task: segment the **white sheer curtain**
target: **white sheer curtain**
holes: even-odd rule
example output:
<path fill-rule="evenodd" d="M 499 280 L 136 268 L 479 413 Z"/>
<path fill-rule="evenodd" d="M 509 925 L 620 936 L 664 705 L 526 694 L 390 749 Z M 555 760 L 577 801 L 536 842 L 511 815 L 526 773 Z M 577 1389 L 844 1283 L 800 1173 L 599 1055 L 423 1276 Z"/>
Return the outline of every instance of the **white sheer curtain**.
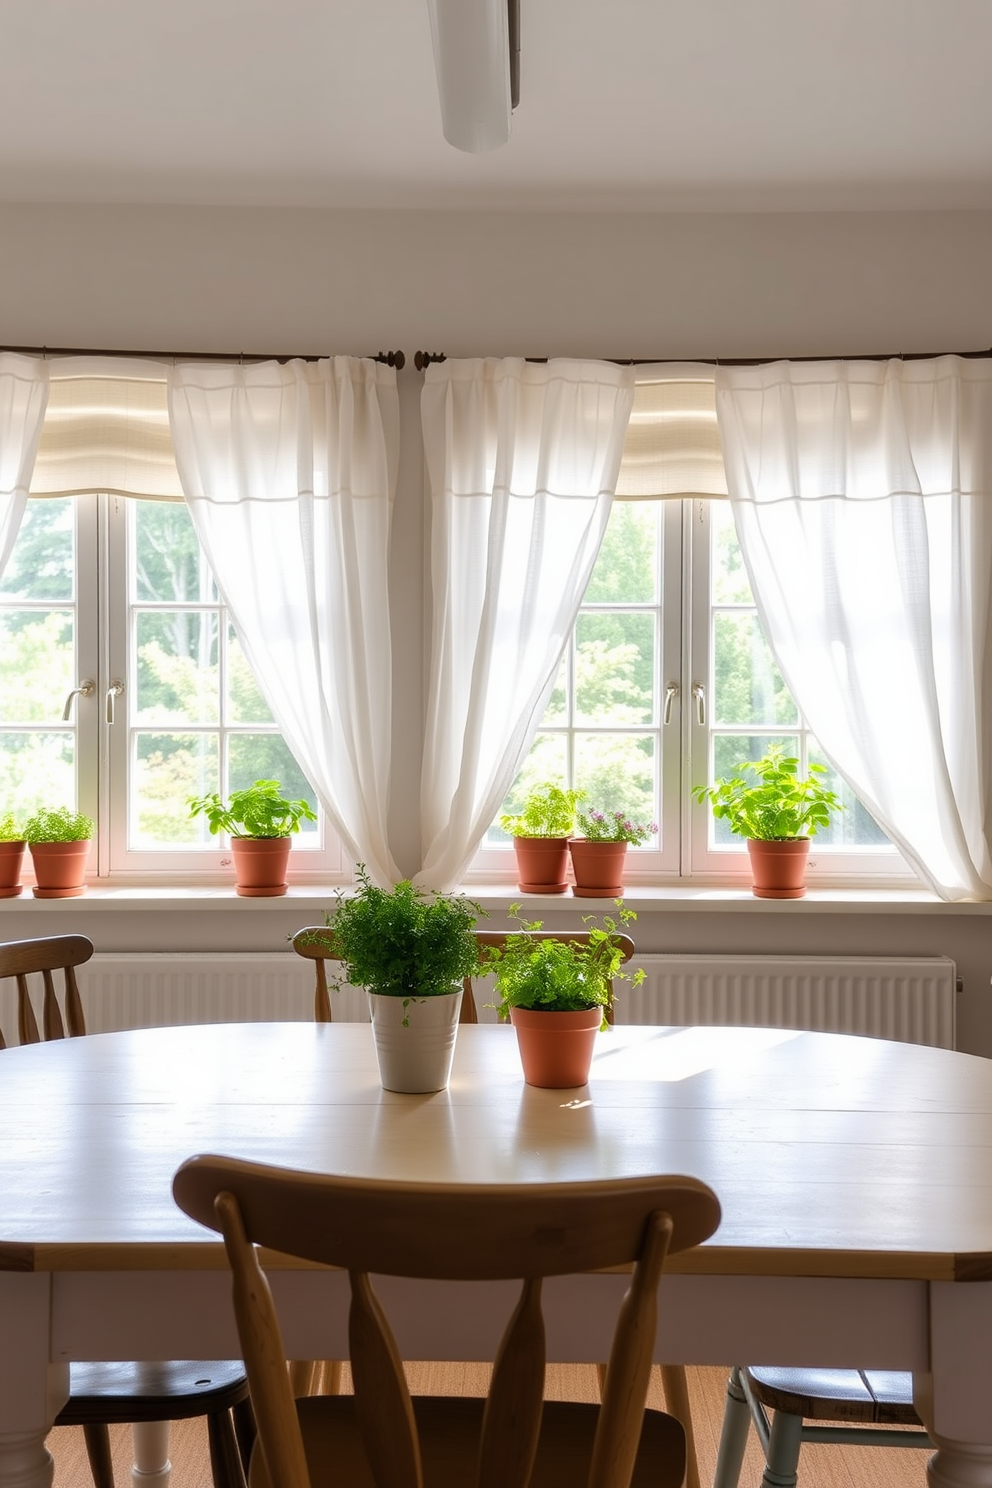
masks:
<path fill-rule="evenodd" d="M 353 860 L 365 862 L 374 880 L 385 885 L 398 877 L 387 845 L 386 824 L 390 759 L 391 677 L 387 567 L 390 522 L 398 456 L 398 405 L 394 370 L 371 361 L 339 357 L 315 363 L 182 364 L 170 371 L 169 414 L 177 464 L 193 520 L 253 672 L 290 747 Z"/>
<path fill-rule="evenodd" d="M 428 368 L 422 396 L 422 418 L 431 497 L 433 626 L 421 796 L 424 861 L 418 881 L 437 890 L 456 884 L 497 811 L 536 733 L 603 536 L 615 487 L 633 396 L 634 370 L 598 363 L 557 360 L 544 364 L 490 359 L 446 362 Z"/>
<path fill-rule="evenodd" d="M 0 353 L 0 576 L 4 570 L 13 547 L 25 508 L 48 399 L 49 369 L 47 361 L 11 353 Z"/>
<path fill-rule="evenodd" d="M 762 623 L 784 676 L 828 758 L 930 887 L 945 900 L 992 898 L 992 360 L 946 357 L 928 361 L 791 364 L 717 369 L 717 409 L 737 530 Z"/>

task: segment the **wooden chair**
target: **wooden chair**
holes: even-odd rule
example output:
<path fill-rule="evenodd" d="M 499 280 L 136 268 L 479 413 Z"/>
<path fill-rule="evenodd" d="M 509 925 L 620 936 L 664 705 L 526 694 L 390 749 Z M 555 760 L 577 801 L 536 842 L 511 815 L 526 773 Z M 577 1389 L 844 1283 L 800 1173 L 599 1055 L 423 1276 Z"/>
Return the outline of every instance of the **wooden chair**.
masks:
<path fill-rule="evenodd" d="M 935 1448 L 912 1405 L 912 1374 L 885 1371 L 734 1367 L 728 1380 L 727 1399 L 713 1488 L 737 1488 L 749 1427 L 754 1424 L 767 1465 L 762 1480 L 766 1488 L 796 1488 L 800 1450 L 804 1441 L 867 1446 Z"/>
<path fill-rule="evenodd" d="M 157 1423 L 206 1416 L 211 1464 L 215 1488 L 244 1488 L 244 1472 L 255 1433 L 243 1363 L 239 1361 L 172 1361 L 163 1363 L 85 1362 L 70 1365 L 70 1398 L 55 1420 L 55 1425 L 82 1425 L 88 1458 L 96 1488 L 114 1488 L 109 1433 L 109 1425 Z M 74 969 L 91 958 L 94 946 L 85 935 L 67 935 L 0 944 L 0 978 L 16 978 L 18 1005 L 18 1034 L 21 1045 L 56 1039 L 85 1035 L 86 1027 Z M 33 1003 L 30 978 L 40 975 L 42 981 L 41 1032 Z M 62 972 L 63 1011 L 59 1004 L 56 974 Z M 7 1047 L 0 1029 L 0 1049 Z"/>
<path fill-rule="evenodd" d="M 685 1436 L 673 1416 L 644 1409 L 656 1332 L 657 1291 L 666 1254 L 699 1244 L 716 1229 L 720 1210 L 712 1190 L 690 1177 L 648 1177 L 573 1184 L 437 1185 L 320 1175 L 203 1155 L 185 1162 L 174 1179 L 174 1197 L 185 1213 L 223 1234 L 233 1274 L 235 1314 L 249 1375 L 261 1446 L 251 1465 L 251 1487 L 297 1488 L 332 1480 L 342 1488 L 466 1488 L 574 1488 L 584 1482 L 592 1488 L 682 1488 Z M 477 1280 L 521 1279 L 523 1289 L 499 1347 L 487 1400 L 422 1396 L 411 1401 L 394 1337 L 369 1280 L 370 1273 L 426 1279 Z M 258 1261 L 255 1245 L 349 1271 L 351 1287 L 349 1334 L 355 1395 L 293 1400 L 283 1364 L 284 1351 L 271 1293 Z M 630 1264 L 634 1274 L 618 1316 L 601 1406 L 543 1401 L 545 1360 L 540 1294 L 542 1278 Z"/>
<path fill-rule="evenodd" d="M 666 1404 L 682 1425 L 686 1436 L 686 1488 L 700 1488 L 698 1464 L 685 1370 L 682 1365 L 662 1365 L 660 1369 Z M 325 959 L 335 959 L 328 950 L 326 940 L 321 938 L 321 927 L 311 927 L 299 931 L 292 942 L 297 953 L 316 962 L 315 1021 L 330 1022 L 332 1016 L 324 963 Z M 307 1362 L 294 1360 L 290 1370 L 296 1396 L 317 1393 L 336 1393 L 340 1388 L 341 1367 L 338 1361 Z M 478 1008 L 472 978 L 465 978 L 460 1022 L 478 1023 Z M 524 933 L 519 931 L 475 931 L 479 945 L 502 949 L 510 937 Z M 587 943 L 589 931 L 533 931 L 535 938 Z M 620 934 L 619 939 L 623 963 L 628 962 L 634 954 L 635 946 L 631 936 Z M 597 1366 L 601 1392 L 605 1381 L 605 1364 Z M 611 1002 L 607 1009 L 607 1021 L 612 1023 L 614 1018 L 611 987 Z"/>

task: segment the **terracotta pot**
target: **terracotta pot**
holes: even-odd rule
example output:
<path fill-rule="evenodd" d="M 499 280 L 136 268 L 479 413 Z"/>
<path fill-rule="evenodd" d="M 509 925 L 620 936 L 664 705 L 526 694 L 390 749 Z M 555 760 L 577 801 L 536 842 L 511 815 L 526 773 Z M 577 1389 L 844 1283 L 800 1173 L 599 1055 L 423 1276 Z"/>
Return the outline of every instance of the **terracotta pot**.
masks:
<path fill-rule="evenodd" d="M 29 844 L 31 856 L 37 883 L 33 890 L 34 896 L 40 898 L 76 897 L 83 894 L 86 888 L 85 875 L 90 848 L 89 840 L 82 841 L 35 843 Z"/>
<path fill-rule="evenodd" d="M 21 870 L 26 844 L 24 840 L 0 841 L 0 898 L 16 897 L 22 893 L 20 878 Z"/>
<path fill-rule="evenodd" d="M 575 1012 L 563 1012 L 510 1008 L 510 1020 L 516 1031 L 520 1056 L 526 1083 L 540 1088 L 563 1089 L 576 1088 L 587 1084 L 597 1034 L 602 1023 L 603 1009 L 597 1007 Z"/>
<path fill-rule="evenodd" d="M 447 1088 L 453 1056 L 463 989 L 459 988 L 448 994 L 411 999 L 368 992 L 368 997 L 375 1050 L 383 1089 L 401 1093 L 430 1093 Z"/>
<path fill-rule="evenodd" d="M 774 840 L 749 839 L 747 841 L 753 883 L 752 892 L 757 897 L 768 898 L 793 899 L 805 896 L 806 890 L 804 881 L 810 844 L 808 837 Z"/>
<path fill-rule="evenodd" d="M 287 891 L 286 874 L 292 838 L 286 836 L 267 838 L 232 838 L 231 846 L 235 869 L 237 895 L 249 897 L 271 897 L 284 895 Z"/>
<path fill-rule="evenodd" d="M 596 897 L 617 898 L 623 894 L 623 878 L 628 842 L 592 841 L 582 838 L 576 838 L 568 841 L 575 881 L 572 894 L 581 897 Z"/>
<path fill-rule="evenodd" d="M 567 892 L 568 839 L 515 837 L 513 841 L 516 858 L 519 890 L 528 893 L 561 894 Z"/>

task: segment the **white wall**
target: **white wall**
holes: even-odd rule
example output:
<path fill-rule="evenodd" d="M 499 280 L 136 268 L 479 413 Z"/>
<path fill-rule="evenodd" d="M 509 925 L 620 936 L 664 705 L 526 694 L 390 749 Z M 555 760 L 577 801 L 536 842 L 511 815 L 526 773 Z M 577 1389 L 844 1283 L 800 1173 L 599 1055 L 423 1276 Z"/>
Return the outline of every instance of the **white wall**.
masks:
<path fill-rule="evenodd" d="M 785 356 L 981 349 L 992 345 L 987 268 L 992 259 L 992 213 L 700 215 L 482 214 L 0 206 L 0 326 L 6 343 L 225 351 L 370 353 L 382 348 L 443 350 L 450 355 L 589 355 L 650 358 Z"/>
<path fill-rule="evenodd" d="M 414 352 L 421 348 L 456 355 L 564 355 L 671 359 L 960 351 L 992 347 L 989 266 L 992 262 L 992 213 L 734 215 L 461 214 L 0 206 L 0 340 L 9 345 L 264 353 L 406 352 L 409 368 L 400 378 L 404 453 L 395 523 L 393 610 L 396 712 L 404 720 L 394 755 L 391 819 L 395 850 L 403 868 L 416 867 L 423 643 L 423 489 Z M 960 1011 L 960 1047 L 992 1056 L 992 917 L 952 911 L 917 917 L 881 913 L 819 917 L 797 914 L 642 912 L 636 931 L 644 949 L 752 951 L 767 949 L 951 955 L 966 979 Z M 231 919 L 167 914 L 113 917 L 73 920 L 105 950 L 205 948 L 283 948 L 293 909 L 287 904 L 284 924 L 270 916 Z M 12 901 L 0 909 L 0 934 L 38 934 L 60 926 L 58 915 L 23 914 Z"/>

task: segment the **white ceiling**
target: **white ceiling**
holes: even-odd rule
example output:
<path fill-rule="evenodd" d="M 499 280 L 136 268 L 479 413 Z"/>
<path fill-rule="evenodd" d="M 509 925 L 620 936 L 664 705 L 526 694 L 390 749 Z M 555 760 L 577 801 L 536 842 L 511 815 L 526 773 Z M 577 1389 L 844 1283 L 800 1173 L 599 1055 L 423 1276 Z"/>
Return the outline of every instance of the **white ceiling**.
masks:
<path fill-rule="evenodd" d="M 738 210 L 992 208 L 992 0 L 521 0 L 521 100 L 509 145 L 485 157 L 455 152 L 441 136 L 426 0 L 0 0 L 0 201 L 511 209 Z"/>

